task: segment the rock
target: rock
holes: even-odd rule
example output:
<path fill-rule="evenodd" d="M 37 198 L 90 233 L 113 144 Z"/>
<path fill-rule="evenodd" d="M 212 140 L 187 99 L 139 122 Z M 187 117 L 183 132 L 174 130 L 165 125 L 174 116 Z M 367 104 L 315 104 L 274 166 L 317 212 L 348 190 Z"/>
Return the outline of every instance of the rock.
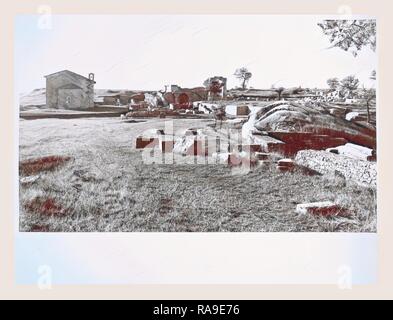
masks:
<path fill-rule="evenodd" d="M 249 115 L 250 111 L 249 107 L 246 105 L 240 105 L 236 107 L 238 108 L 237 109 L 236 112 L 237 116 L 245 116 Z"/>
<path fill-rule="evenodd" d="M 295 160 L 299 164 L 321 173 L 332 175 L 339 174 L 347 180 L 352 181 L 357 184 L 368 187 L 372 187 L 376 188 L 377 184 L 377 167 L 375 162 L 370 162 L 363 160 L 354 159 L 335 154 L 325 151 L 303 150 L 298 153 Z"/>
<path fill-rule="evenodd" d="M 261 161 L 268 160 L 270 159 L 270 155 L 267 153 L 260 152 L 256 152 L 255 155 L 256 159 L 261 160 Z"/>
<path fill-rule="evenodd" d="M 153 137 L 143 137 L 141 136 L 136 139 L 136 149 L 153 148 L 158 145 L 158 139 Z"/>
<path fill-rule="evenodd" d="M 283 166 L 277 166 L 277 170 L 281 172 L 293 172 L 294 170 L 294 168 L 287 167 Z"/>
<path fill-rule="evenodd" d="M 294 168 L 295 166 L 295 162 L 291 159 L 282 159 L 278 161 L 278 166 L 290 168 Z"/>
<path fill-rule="evenodd" d="M 262 147 L 261 145 L 257 144 L 253 144 L 249 145 L 239 145 L 237 146 L 237 150 L 240 152 L 245 152 L 252 153 L 259 152 L 263 152 Z"/>
<path fill-rule="evenodd" d="M 377 154 L 375 149 L 372 150 L 372 155 L 367 157 L 367 161 L 374 162 L 378 161 L 377 160 Z"/>
<path fill-rule="evenodd" d="M 328 217 L 335 216 L 348 216 L 348 210 L 334 203 L 329 201 L 328 201 L 323 202 L 307 203 L 297 205 L 296 209 L 296 213 L 304 215 L 306 214 L 310 214 L 318 216 Z"/>
<path fill-rule="evenodd" d="M 23 185 L 27 185 L 35 183 L 40 177 L 39 175 L 34 175 L 36 176 L 29 176 L 20 178 L 20 183 Z"/>

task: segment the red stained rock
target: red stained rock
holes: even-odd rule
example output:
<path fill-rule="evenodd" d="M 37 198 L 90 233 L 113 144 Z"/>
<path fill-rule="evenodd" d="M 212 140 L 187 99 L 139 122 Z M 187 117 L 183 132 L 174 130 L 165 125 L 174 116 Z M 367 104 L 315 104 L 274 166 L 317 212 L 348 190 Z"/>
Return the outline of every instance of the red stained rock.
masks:
<path fill-rule="evenodd" d="M 343 207 L 328 201 L 325 202 L 321 202 L 302 204 L 297 205 L 296 210 L 297 213 L 302 214 L 309 214 L 313 215 L 326 217 L 339 216 L 348 216 L 350 213 L 347 209 Z"/>
<path fill-rule="evenodd" d="M 348 216 L 348 210 L 341 207 L 337 205 L 331 205 L 333 206 L 325 207 L 317 207 L 309 208 L 308 211 L 309 214 L 327 217 L 336 216 Z"/>
<path fill-rule="evenodd" d="M 30 231 L 31 232 L 35 232 L 39 233 L 44 232 L 49 232 L 49 227 L 45 225 L 39 225 L 35 224 L 31 226 Z"/>
<path fill-rule="evenodd" d="M 268 153 L 256 152 L 255 155 L 256 159 L 263 161 L 264 160 L 268 160 L 270 159 L 270 155 Z"/>
<path fill-rule="evenodd" d="M 281 166 L 277 166 L 277 170 L 279 170 L 281 172 L 292 172 L 294 171 L 294 167 Z"/>
<path fill-rule="evenodd" d="M 136 140 L 136 149 L 154 148 L 154 147 L 158 145 L 158 140 L 157 138 L 147 137 L 138 137 Z"/>
<path fill-rule="evenodd" d="M 295 166 L 295 164 L 293 160 L 291 159 L 283 159 L 278 161 L 278 166 L 290 168 L 294 168 Z"/>
<path fill-rule="evenodd" d="M 294 157 L 299 151 L 304 150 L 324 150 L 328 148 L 336 147 L 347 143 L 346 139 L 339 137 L 332 137 L 328 135 L 324 134 L 318 134 L 310 132 L 269 132 L 269 135 L 276 139 L 283 141 L 285 143 L 268 143 L 268 152 L 276 152 L 288 157 Z"/>
<path fill-rule="evenodd" d="M 376 135 L 374 130 L 369 130 L 364 128 L 360 128 L 360 130 L 358 134 L 346 132 L 347 131 L 342 131 L 329 128 L 317 127 L 311 127 L 309 128 L 305 128 L 316 133 L 330 136 L 332 138 L 341 138 L 351 143 L 367 147 L 372 149 L 376 149 Z"/>

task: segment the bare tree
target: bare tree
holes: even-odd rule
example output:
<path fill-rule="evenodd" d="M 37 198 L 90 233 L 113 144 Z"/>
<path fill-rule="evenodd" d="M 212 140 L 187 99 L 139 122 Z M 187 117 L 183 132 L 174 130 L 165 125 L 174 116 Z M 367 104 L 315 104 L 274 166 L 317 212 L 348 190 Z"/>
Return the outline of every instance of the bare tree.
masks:
<path fill-rule="evenodd" d="M 331 48 L 336 47 L 352 53 L 356 57 L 361 49 L 368 47 L 375 52 L 376 48 L 376 20 L 325 20 L 317 25 L 322 29 L 322 30 L 325 35 L 329 36 L 329 39 L 332 44 Z"/>
<path fill-rule="evenodd" d="M 234 74 L 238 80 L 239 79 L 241 82 L 241 86 L 243 90 L 245 90 L 248 82 L 252 76 L 252 74 L 247 68 L 243 67 L 238 69 L 237 69 Z"/>

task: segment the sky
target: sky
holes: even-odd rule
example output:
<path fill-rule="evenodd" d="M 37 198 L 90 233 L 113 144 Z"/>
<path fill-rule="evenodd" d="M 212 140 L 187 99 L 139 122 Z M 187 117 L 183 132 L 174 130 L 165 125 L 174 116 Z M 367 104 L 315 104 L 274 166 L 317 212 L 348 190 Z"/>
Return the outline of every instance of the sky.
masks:
<path fill-rule="evenodd" d="M 369 78 L 371 71 L 377 68 L 377 54 L 369 49 L 363 49 L 356 58 L 350 53 L 337 48 L 329 49 L 331 43 L 316 24 L 325 17 L 315 16 L 199 15 L 59 15 L 50 16 L 22 15 L 15 18 L 15 33 L 14 58 L 16 89 L 17 93 L 25 93 L 37 88 L 45 87 L 45 75 L 67 69 L 86 76 L 90 73 L 95 73 L 96 89 L 132 89 L 159 90 L 164 89 L 165 85 L 177 84 L 183 87 L 201 86 L 209 76 L 223 76 L 228 78 L 228 88 L 238 86 L 239 82 L 233 75 L 237 68 L 247 67 L 253 75 L 248 85 L 255 88 L 269 88 L 273 85 L 288 87 L 296 86 L 325 88 L 327 78 L 335 77 L 342 78 L 348 75 L 356 75 L 364 86 L 373 86 Z"/>

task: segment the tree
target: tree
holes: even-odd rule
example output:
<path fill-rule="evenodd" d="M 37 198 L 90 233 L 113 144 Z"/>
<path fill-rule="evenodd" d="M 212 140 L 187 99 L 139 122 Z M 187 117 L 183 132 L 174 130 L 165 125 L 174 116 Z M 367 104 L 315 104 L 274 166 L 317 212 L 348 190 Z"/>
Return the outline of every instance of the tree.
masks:
<path fill-rule="evenodd" d="M 350 75 L 341 80 L 340 85 L 340 91 L 344 96 L 346 98 L 353 98 L 354 94 L 354 93 L 358 88 L 359 84 L 359 80 L 355 77 L 356 76 Z"/>
<path fill-rule="evenodd" d="M 334 90 L 338 90 L 339 86 L 340 86 L 340 82 L 338 78 L 331 78 L 327 80 L 327 83 L 330 89 Z"/>
<path fill-rule="evenodd" d="M 374 89 L 363 89 L 362 96 L 366 103 L 367 113 L 367 122 L 370 123 L 371 121 L 371 117 L 370 108 L 372 101 L 376 99 L 376 94 Z"/>
<path fill-rule="evenodd" d="M 252 73 L 248 71 L 248 69 L 244 67 L 237 69 L 234 74 L 236 78 L 240 80 L 241 82 L 241 86 L 243 90 L 246 89 L 248 81 L 249 81 L 252 76 Z"/>
<path fill-rule="evenodd" d="M 322 30 L 325 35 L 329 36 L 329 39 L 332 44 L 331 48 L 336 47 L 340 48 L 346 51 L 349 51 L 356 57 L 361 49 L 368 47 L 375 52 L 376 48 L 376 20 L 325 20 L 317 25 L 322 29 Z"/>
<path fill-rule="evenodd" d="M 284 92 L 285 88 L 284 87 L 280 87 L 274 90 L 277 92 L 278 96 L 278 100 L 281 100 L 282 94 Z"/>
<path fill-rule="evenodd" d="M 372 89 L 363 89 L 362 97 L 365 99 L 367 111 L 367 122 L 370 123 L 371 121 L 370 106 L 372 101 L 376 99 L 376 93 L 375 89 L 371 88 Z M 370 79 L 375 81 L 376 79 L 376 72 L 377 71 L 373 70 L 370 76 Z"/>

